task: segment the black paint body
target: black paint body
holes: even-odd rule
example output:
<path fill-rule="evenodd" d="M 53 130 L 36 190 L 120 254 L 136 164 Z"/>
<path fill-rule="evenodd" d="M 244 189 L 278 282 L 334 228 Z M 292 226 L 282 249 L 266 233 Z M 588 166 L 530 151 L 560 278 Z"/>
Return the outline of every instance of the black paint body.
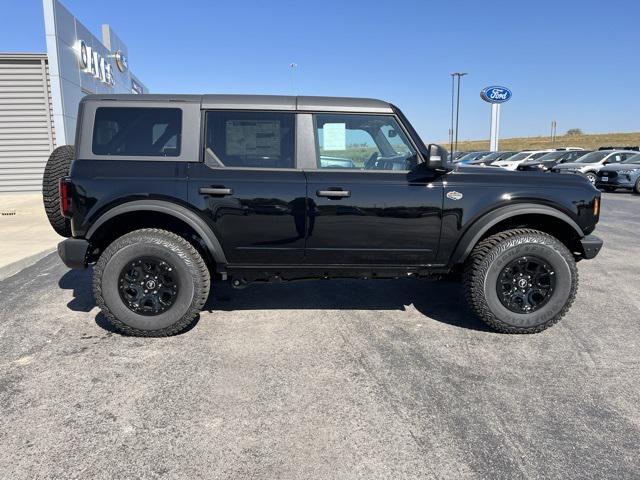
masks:
<path fill-rule="evenodd" d="M 446 163 L 431 161 L 431 154 L 403 114 L 395 106 L 376 100 L 315 97 L 221 96 L 94 96 L 86 96 L 80 104 L 75 158 L 66 182 L 71 200 L 71 225 L 74 239 L 64 249 L 67 265 L 82 266 L 95 260 L 117 236 L 139 228 L 164 228 L 191 238 L 218 274 L 246 279 L 284 279 L 349 276 L 362 277 L 393 277 L 447 272 L 464 263 L 475 243 L 495 230 L 523 226 L 538 228 L 558 236 L 579 259 L 593 257 L 602 242 L 589 236 L 598 221 L 599 192 L 586 180 L 576 175 L 548 175 L 480 167 L 447 168 Z M 316 111 L 393 115 L 417 152 L 418 165 L 411 171 L 325 169 L 317 168 L 318 148 L 312 116 Z M 205 157 L 205 112 L 214 109 L 287 112 L 295 118 L 295 168 L 258 168 L 224 167 Z M 177 157 L 133 157 L 98 155 L 91 149 L 94 118 L 98 109 L 111 105 L 162 107 L 182 108 L 182 147 Z M 343 193 L 335 199 L 334 191 Z"/>
<path fill-rule="evenodd" d="M 542 205 L 564 214 L 578 225 L 584 236 L 590 234 L 597 223 L 592 204 L 600 195 L 588 182 L 578 176 L 512 172 L 492 168 L 466 167 L 440 174 L 303 170 L 259 170 L 212 168 L 203 162 L 93 161 L 79 159 L 74 162 L 72 170 L 73 231 L 76 238 L 85 238 L 96 220 L 115 207 L 136 200 L 168 202 L 188 208 L 207 224 L 220 242 L 227 263 L 216 268 L 249 278 L 269 277 L 275 271 L 296 271 L 282 277 L 361 276 L 392 276 L 450 270 L 457 262 L 453 254 L 470 227 L 482 223 L 487 214 L 518 205 Z M 331 199 L 317 196 L 317 190 L 342 189 L 350 191 L 349 198 Z M 200 194 L 202 187 L 222 187 L 232 189 L 232 195 L 216 196 Z M 453 191 L 463 195 L 456 201 L 446 195 Z"/>

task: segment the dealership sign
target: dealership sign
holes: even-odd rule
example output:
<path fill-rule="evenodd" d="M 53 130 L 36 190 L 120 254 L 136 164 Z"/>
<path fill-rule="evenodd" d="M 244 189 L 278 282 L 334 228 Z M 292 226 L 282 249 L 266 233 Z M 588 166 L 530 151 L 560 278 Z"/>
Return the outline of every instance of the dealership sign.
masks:
<path fill-rule="evenodd" d="M 112 87 L 115 83 L 113 75 L 112 67 L 108 60 L 94 49 L 89 46 L 81 39 L 78 43 L 78 59 L 81 70 L 91 75 L 95 78 Z M 118 62 L 118 68 L 123 71 L 120 67 L 120 61 L 118 61 L 118 52 L 116 55 L 116 59 Z M 122 56 L 124 59 L 123 66 L 126 70 L 126 58 Z"/>
<path fill-rule="evenodd" d="M 485 101 L 489 103 L 496 104 L 503 103 L 511 99 L 512 93 L 508 88 L 500 86 L 491 86 L 483 89 L 480 93 L 481 98 Z"/>

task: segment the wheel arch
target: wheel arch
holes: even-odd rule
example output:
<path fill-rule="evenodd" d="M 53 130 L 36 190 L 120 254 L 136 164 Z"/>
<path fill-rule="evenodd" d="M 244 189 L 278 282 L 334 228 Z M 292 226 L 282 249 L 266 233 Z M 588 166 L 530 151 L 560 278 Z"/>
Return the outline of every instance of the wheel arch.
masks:
<path fill-rule="evenodd" d="M 550 234 L 562 241 L 571 252 L 579 248 L 577 241 L 585 235 L 578 224 L 564 212 L 545 205 L 520 204 L 500 208 L 485 214 L 476 220 L 465 232 L 460 239 L 451 259 L 451 265 L 462 264 L 467 258 L 476 244 L 483 239 L 500 231 L 515 228 L 533 228 Z"/>
<path fill-rule="evenodd" d="M 204 220 L 196 213 L 184 206 L 167 201 L 159 200 L 134 200 L 114 207 L 104 213 L 93 222 L 86 234 L 86 239 L 92 243 L 100 244 L 109 243 L 114 239 L 128 232 L 142 228 L 160 228 L 183 227 L 183 233 L 193 233 L 202 242 L 201 246 L 209 260 L 214 262 L 217 267 L 226 265 L 227 261 L 222 246 L 214 232 Z"/>

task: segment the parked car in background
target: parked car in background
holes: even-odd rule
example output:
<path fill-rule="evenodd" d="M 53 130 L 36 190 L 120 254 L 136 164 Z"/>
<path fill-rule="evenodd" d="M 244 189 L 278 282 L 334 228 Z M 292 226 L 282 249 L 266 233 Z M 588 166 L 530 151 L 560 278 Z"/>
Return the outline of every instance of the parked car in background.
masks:
<path fill-rule="evenodd" d="M 596 187 L 600 188 L 606 191 L 611 192 L 619 188 L 630 189 L 640 195 L 640 154 L 636 154 L 617 164 L 609 164 L 604 166 L 597 172 Z"/>
<path fill-rule="evenodd" d="M 455 151 L 450 154 L 451 156 L 451 160 L 455 162 L 458 159 L 472 152 L 464 151 Z"/>
<path fill-rule="evenodd" d="M 636 151 L 636 152 L 640 151 L 640 146 L 604 146 L 597 149 L 600 150 L 619 150 L 632 151 Z"/>
<path fill-rule="evenodd" d="M 542 156 L 551 151 L 547 149 L 548 150 L 526 151 L 520 152 L 503 160 L 493 162 L 492 166 L 496 166 L 504 168 L 508 170 L 516 170 L 519 165 L 523 162 L 530 159 L 536 159 Z"/>
<path fill-rule="evenodd" d="M 557 165 L 550 170 L 555 173 L 575 173 L 584 175 L 591 183 L 595 185 L 597 178 L 597 173 L 602 167 L 606 165 L 619 163 L 637 154 L 639 152 L 620 150 L 599 150 L 587 154 L 578 159 L 574 162 Z"/>
<path fill-rule="evenodd" d="M 519 152 L 513 151 L 496 151 L 498 152 L 493 152 L 485 156 L 478 159 L 468 162 L 469 165 L 474 165 L 487 166 L 492 164 L 497 161 L 503 160 Z"/>
<path fill-rule="evenodd" d="M 493 152 L 487 151 L 478 151 L 476 152 L 471 152 L 464 156 L 456 160 L 456 163 L 461 164 L 468 164 L 472 161 L 477 160 L 483 158 L 492 153 Z"/>
<path fill-rule="evenodd" d="M 584 150 L 573 150 L 561 150 L 553 152 L 549 152 L 537 158 L 526 160 L 520 164 L 517 168 L 518 171 L 547 171 L 556 165 L 564 163 L 574 162 L 579 158 L 591 152 Z"/>

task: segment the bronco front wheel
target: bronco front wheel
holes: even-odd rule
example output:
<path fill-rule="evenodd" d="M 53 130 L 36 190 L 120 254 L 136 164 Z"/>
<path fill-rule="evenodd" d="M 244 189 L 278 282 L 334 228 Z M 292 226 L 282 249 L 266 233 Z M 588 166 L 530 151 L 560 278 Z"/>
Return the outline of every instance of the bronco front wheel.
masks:
<path fill-rule="evenodd" d="M 465 269 L 465 285 L 467 301 L 476 315 L 496 330 L 506 333 L 537 333 L 553 325 L 567 312 L 573 301 L 577 290 L 578 274 L 574 258 L 565 245 L 555 238 L 543 232 L 527 229 L 515 229 L 496 234 L 480 242 L 471 253 Z"/>
<path fill-rule="evenodd" d="M 94 268 L 93 288 L 96 302 L 109 322 L 117 329 L 126 334 L 141 336 L 168 336 L 179 332 L 188 326 L 199 313 L 207 298 L 210 286 L 210 278 L 208 269 L 200 254 L 187 240 L 171 232 L 155 229 L 141 229 L 120 237 L 105 249 Z"/>

